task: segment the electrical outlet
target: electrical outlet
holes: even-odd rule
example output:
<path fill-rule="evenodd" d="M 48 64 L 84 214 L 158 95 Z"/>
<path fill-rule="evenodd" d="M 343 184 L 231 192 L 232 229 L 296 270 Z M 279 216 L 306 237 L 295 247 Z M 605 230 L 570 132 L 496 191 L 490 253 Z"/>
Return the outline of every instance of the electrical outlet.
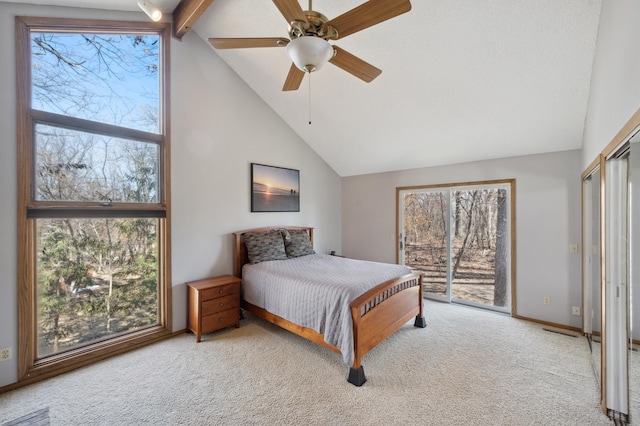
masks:
<path fill-rule="evenodd" d="M 550 305 L 551 301 L 550 303 L 550 297 L 546 296 L 543 299 L 544 306 L 545 305 Z"/>
<path fill-rule="evenodd" d="M 580 312 L 581 310 L 579 306 L 572 306 L 572 314 L 578 316 L 582 314 Z"/>
<path fill-rule="evenodd" d="M 570 244 L 570 253 L 578 253 L 578 245 L 576 244 Z"/>
<path fill-rule="evenodd" d="M 10 360 L 12 357 L 12 352 L 11 347 L 6 347 L 8 348 L 4 348 L 0 349 L 0 362 Z"/>

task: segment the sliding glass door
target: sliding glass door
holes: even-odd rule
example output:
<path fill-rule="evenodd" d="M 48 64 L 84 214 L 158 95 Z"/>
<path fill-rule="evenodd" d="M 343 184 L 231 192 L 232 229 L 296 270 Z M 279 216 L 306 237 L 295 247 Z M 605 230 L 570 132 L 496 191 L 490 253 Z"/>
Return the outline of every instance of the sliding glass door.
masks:
<path fill-rule="evenodd" d="M 473 184 L 398 188 L 398 212 L 401 241 L 398 248 L 398 256 L 400 263 L 410 267 L 413 271 L 422 275 L 425 297 L 444 301 L 468 304 L 510 313 L 511 291 L 511 197 L 514 181 L 496 181 Z"/>

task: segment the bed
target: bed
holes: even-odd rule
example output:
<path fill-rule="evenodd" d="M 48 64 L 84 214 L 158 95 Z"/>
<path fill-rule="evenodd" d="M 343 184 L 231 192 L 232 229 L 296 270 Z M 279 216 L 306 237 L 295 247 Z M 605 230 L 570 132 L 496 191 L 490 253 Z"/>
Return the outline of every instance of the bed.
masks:
<path fill-rule="evenodd" d="M 409 321 L 415 317 L 414 326 L 424 328 L 426 324 L 423 313 L 421 276 L 411 273 L 405 266 L 363 261 L 317 253 L 313 249 L 313 227 L 280 226 L 257 228 L 234 232 L 234 275 L 242 279 L 242 308 L 258 317 L 341 354 L 349 370 L 348 381 L 356 386 L 362 386 L 366 379 L 361 361 L 364 355 Z M 282 248 L 277 237 L 282 239 Z"/>

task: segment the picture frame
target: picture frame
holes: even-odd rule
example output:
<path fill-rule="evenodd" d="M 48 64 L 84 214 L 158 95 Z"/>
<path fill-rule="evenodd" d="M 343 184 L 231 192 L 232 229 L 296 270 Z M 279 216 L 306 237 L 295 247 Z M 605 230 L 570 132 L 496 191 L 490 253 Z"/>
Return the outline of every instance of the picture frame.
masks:
<path fill-rule="evenodd" d="M 300 212 L 300 174 L 299 170 L 255 163 L 251 163 L 251 212 Z"/>

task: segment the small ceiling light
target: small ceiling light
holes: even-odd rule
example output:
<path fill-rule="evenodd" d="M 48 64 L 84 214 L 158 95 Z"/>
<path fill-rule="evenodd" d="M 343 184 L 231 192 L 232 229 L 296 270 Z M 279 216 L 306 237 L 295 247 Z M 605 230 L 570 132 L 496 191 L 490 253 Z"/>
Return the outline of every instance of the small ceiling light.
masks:
<path fill-rule="evenodd" d="M 155 22 L 159 21 L 162 17 L 162 12 L 149 0 L 138 0 L 137 3 L 140 8 Z"/>
<path fill-rule="evenodd" d="M 286 50 L 288 55 L 297 67 L 301 70 L 308 73 L 318 70 L 333 57 L 334 51 L 328 41 L 322 38 L 313 36 L 303 36 L 294 39 L 288 44 Z"/>

